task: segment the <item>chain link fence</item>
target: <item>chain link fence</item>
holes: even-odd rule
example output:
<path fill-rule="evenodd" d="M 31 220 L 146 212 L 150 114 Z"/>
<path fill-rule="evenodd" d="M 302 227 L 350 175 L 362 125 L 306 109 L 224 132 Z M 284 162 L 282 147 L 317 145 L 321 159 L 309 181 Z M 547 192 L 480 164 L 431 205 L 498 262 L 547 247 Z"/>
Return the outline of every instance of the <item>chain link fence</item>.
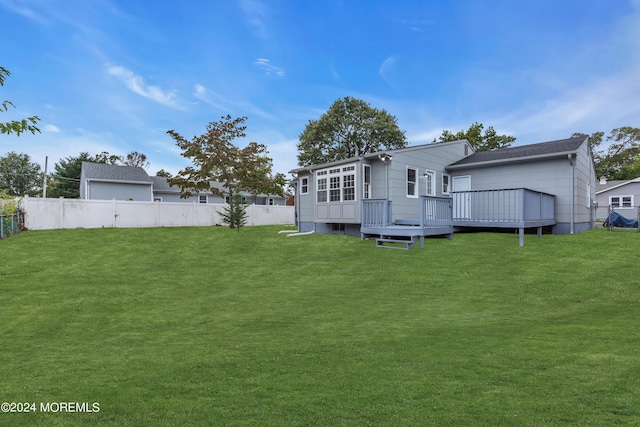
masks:
<path fill-rule="evenodd" d="M 631 218 L 625 217 L 611 205 L 609 205 L 607 218 L 605 220 L 602 225 L 607 228 L 608 231 L 635 231 L 640 232 L 640 205 L 637 208 L 636 218 Z M 629 209 L 626 209 L 622 211 L 625 215 L 629 215 L 631 213 Z"/>
<path fill-rule="evenodd" d="M 18 209 L 16 212 L 10 215 L 0 215 L 0 240 L 18 233 L 24 230 L 24 212 Z"/>

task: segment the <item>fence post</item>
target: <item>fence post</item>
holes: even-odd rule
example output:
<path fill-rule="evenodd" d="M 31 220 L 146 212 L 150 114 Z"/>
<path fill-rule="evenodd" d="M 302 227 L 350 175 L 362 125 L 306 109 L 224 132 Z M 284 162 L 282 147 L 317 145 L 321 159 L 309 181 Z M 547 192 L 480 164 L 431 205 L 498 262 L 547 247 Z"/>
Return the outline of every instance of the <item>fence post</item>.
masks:
<path fill-rule="evenodd" d="M 64 206 L 64 197 L 60 196 L 59 199 L 59 206 L 58 225 L 59 225 L 58 228 L 61 229 L 63 228 Z"/>

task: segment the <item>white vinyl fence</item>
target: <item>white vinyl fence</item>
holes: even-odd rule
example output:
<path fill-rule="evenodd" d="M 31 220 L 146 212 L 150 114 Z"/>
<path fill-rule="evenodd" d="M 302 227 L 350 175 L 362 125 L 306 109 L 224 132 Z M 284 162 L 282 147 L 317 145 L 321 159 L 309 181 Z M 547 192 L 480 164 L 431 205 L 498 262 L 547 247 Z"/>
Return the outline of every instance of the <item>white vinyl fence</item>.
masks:
<path fill-rule="evenodd" d="M 22 201 L 22 208 L 25 212 L 25 228 L 32 230 L 71 228 L 93 228 L 112 227 L 125 228 L 148 227 L 190 226 L 202 226 L 223 225 L 219 214 L 224 208 L 224 204 L 175 203 L 105 200 L 33 198 L 25 197 Z M 248 205 L 246 210 L 247 214 L 247 225 L 282 225 L 295 224 L 294 206 L 276 206 Z"/>

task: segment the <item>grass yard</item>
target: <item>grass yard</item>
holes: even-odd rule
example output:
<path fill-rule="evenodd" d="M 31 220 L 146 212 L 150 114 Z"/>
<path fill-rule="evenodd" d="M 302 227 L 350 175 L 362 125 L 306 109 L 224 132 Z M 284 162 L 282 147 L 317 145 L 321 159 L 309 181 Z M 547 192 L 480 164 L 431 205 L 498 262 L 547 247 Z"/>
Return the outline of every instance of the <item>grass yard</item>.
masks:
<path fill-rule="evenodd" d="M 49 426 L 325 425 L 330 426 L 388 425 L 489 426 L 640 426 L 640 233 L 607 233 L 603 228 L 572 236 L 525 236 L 525 247 L 519 248 L 516 234 L 457 234 L 453 240 L 428 239 L 423 250 L 400 251 L 377 249 L 374 242 L 346 236 L 314 235 L 286 238 L 277 227 L 246 227 L 240 234 L 223 227 L 206 228 L 111 229 L 31 231 L 0 241 L 0 320 L 2 327 L 0 362 L 0 402 L 35 402 L 36 413 L 0 413 L 0 425 Z M 99 413 L 40 412 L 40 402 L 98 402 Z"/>

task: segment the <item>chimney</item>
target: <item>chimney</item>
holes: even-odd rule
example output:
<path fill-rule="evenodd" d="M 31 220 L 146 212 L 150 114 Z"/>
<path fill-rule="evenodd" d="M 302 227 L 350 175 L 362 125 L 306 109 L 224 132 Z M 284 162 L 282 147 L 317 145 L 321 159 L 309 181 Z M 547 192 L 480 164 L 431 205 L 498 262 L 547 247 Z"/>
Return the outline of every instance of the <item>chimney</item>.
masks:
<path fill-rule="evenodd" d="M 600 179 L 599 184 L 601 185 L 605 185 L 607 183 L 607 179 L 604 175 L 600 177 Z"/>

